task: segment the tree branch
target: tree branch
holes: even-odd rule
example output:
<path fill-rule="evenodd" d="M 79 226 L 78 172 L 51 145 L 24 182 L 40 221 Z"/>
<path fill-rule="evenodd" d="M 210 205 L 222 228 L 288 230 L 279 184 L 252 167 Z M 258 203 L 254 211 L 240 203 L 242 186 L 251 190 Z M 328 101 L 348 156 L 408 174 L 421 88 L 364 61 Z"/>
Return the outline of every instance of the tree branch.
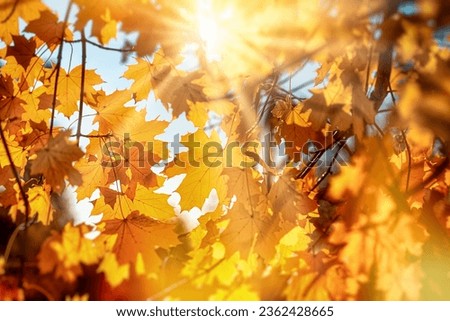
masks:
<path fill-rule="evenodd" d="M 64 38 L 65 30 L 68 22 L 69 16 L 73 3 L 73 1 L 71 0 L 68 5 L 63 23 L 62 30 L 61 41 L 58 52 L 57 61 L 57 65 L 55 66 L 56 70 L 54 89 L 52 103 L 52 111 L 51 115 L 49 133 L 50 137 L 52 137 L 56 107 L 57 92 L 58 86 L 58 82 L 61 66 Z"/>
<path fill-rule="evenodd" d="M 101 49 L 109 51 L 124 52 L 132 52 L 134 51 L 131 47 L 130 49 L 124 48 L 113 48 L 105 46 L 102 45 L 91 40 L 84 38 L 85 42 L 89 44 L 97 47 Z M 65 42 L 70 43 L 78 43 L 83 42 L 83 39 L 78 39 L 76 40 L 64 40 Z"/>
<path fill-rule="evenodd" d="M 86 59 L 86 39 L 84 29 L 81 32 L 82 41 L 81 42 L 82 46 L 81 77 L 80 89 L 79 108 L 79 114 L 78 119 L 76 136 L 77 138 L 77 144 L 79 147 L 80 140 L 82 123 L 83 113 L 84 88 L 85 84 Z"/>

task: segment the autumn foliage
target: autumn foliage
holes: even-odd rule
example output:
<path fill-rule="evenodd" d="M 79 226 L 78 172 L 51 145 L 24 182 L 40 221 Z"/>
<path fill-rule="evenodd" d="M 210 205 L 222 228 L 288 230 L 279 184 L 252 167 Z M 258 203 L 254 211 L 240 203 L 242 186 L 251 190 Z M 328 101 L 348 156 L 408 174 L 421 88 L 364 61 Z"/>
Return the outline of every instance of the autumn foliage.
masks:
<path fill-rule="evenodd" d="M 39 0 L 5 0 L 0 3 L 0 300 L 89 298 L 95 300 L 450 300 L 450 75 L 450 2 L 443 0 L 310 1 L 302 0 L 261 1 L 171 0 L 69 0 L 62 15 Z M 128 82 L 126 86 L 117 86 L 92 66 L 93 50 L 111 63 L 111 69 L 124 70 L 119 80 Z M 74 213 L 71 198 L 86 205 Z M 156 108 L 166 113 L 164 117 L 155 112 Z"/>

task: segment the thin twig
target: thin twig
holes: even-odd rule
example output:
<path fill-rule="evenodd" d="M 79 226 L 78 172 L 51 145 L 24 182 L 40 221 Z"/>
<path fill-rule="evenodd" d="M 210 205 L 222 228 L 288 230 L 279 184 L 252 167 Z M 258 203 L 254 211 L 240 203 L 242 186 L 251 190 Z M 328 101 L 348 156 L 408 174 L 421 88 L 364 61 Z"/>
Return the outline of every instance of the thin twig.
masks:
<path fill-rule="evenodd" d="M 251 128 L 247 130 L 246 134 L 249 135 L 250 135 L 257 126 L 263 117 L 265 113 L 267 107 L 271 97 L 274 89 L 278 80 L 278 75 L 275 75 L 271 85 L 268 93 L 267 94 L 263 107 L 258 111 L 257 119 L 254 124 Z"/>
<path fill-rule="evenodd" d="M 304 98 L 302 98 L 297 96 L 293 94 L 294 90 L 290 91 L 283 88 L 279 86 L 276 86 L 277 89 L 289 95 L 293 98 L 294 98 L 299 101 L 302 101 L 306 99 Z"/>
<path fill-rule="evenodd" d="M 370 74 L 371 60 L 372 62 L 373 46 L 371 42 L 369 53 L 368 63 L 367 66 L 366 73 L 365 90 L 366 95 L 368 94 L 369 82 Z"/>
<path fill-rule="evenodd" d="M 378 114 L 392 112 L 394 111 L 391 109 L 381 109 L 383 110 L 378 110 L 377 113 Z"/>
<path fill-rule="evenodd" d="M 330 164 L 328 165 L 327 169 L 320 177 L 314 185 L 310 190 L 309 193 L 310 193 L 316 189 L 328 175 L 332 174 L 331 171 L 334 164 L 342 148 L 345 146 L 347 139 L 342 139 L 337 142 L 337 150 L 335 154 L 334 154 Z"/>
<path fill-rule="evenodd" d="M 407 155 L 407 159 L 408 163 L 406 183 L 405 192 L 408 193 L 410 179 L 411 173 L 411 167 L 412 161 L 411 150 L 404 131 L 402 130 L 401 129 L 401 134 L 406 147 Z M 389 81 L 388 85 L 389 93 L 391 97 L 394 107 L 397 107 L 396 103 L 396 99 L 393 93 L 393 92 L 390 81 Z"/>
<path fill-rule="evenodd" d="M 131 47 L 130 49 L 124 48 L 113 48 L 102 45 L 91 40 L 85 38 L 85 42 L 89 44 L 97 47 L 104 50 L 120 52 L 132 52 L 134 51 Z M 78 39 L 76 40 L 64 40 L 65 42 L 70 43 L 78 43 L 83 42 L 83 39 Z"/>
<path fill-rule="evenodd" d="M 15 241 L 19 233 L 19 232 L 24 231 L 30 226 L 36 222 L 37 216 L 36 214 L 35 217 L 31 220 L 28 222 L 22 223 L 20 224 L 16 227 L 11 235 L 8 240 L 4 254 L 5 267 L 7 265 L 10 254 Z"/>
<path fill-rule="evenodd" d="M 299 172 L 295 178 L 296 179 L 304 179 L 309 172 L 316 164 L 325 152 L 329 149 L 334 147 L 336 143 L 337 142 L 345 138 L 339 138 L 340 134 L 340 132 L 338 131 L 334 131 L 332 136 L 333 140 L 331 144 L 330 144 L 324 148 L 316 151 L 313 157 L 308 163 L 305 168 L 304 168 Z"/>
<path fill-rule="evenodd" d="M 407 194 L 406 192 L 406 196 L 409 197 L 422 190 L 443 172 L 449 164 L 449 158 L 447 157 L 434 169 L 436 170 L 421 183 L 411 188 Z"/>
<path fill-rule="evenodd" d="M 45 296 L 48 301 L 56 301 L 56 298 L 48 291 L 43 287 L 37 284 L 26 282 L 24 284 L 24 288 L 30 290 L 34 290 L 40 293 Z"/>
<path fill-rule="evenodd" d="M 70 137 L 77 137 L 92 138 L 109 138 L 113 136 L 113 134 L 99 134 L 95 135 L 85 134 L 80 133 L 78 136 L 78 134 L 74 135 L 70 135 Z"/>
<path fill-rule="evenodd" d="M 58 51 L 56 70 L 56 71 L 53 96 L 52 103 L 52 111 L 51 115 L 49 133 L 50 137 L 52 137 L 52 135 L 54 124 L 56 105 L 58 85 L 58 81 L 61 67 L 63 47 L 64 41 L 64 36 L 69 17 L 70 12 L 73 4 L 73 0 L 70 0 L 66 10 L 65 17 L 63 23 L 62 29 L 61 42 Z"/>
<path fill-rule="evenodd" d="M 410 182 L 411 170 L 412 159 L 411 154 L 411 150 L 405 134 L 403 130 L 401 130 L 401 134 L 406 147 L 407 155 L 407 159 L 408 163 L 406 183 L 405 192 L 408 193 L 409 183 Z"/>
<path fill-rule="evenodd" d="M 306 81 L 302 83 L 291 89 L 292 92 L 297 92 L 297 91 L 315 83 L 315 79 L 311 79 L 311 80 Z"/>
<path fill-rule="evenodd" d="M 82 47 L 82 51 L 81 72 L 80 93 L 79 104 L 79 114 L 78 119 L 76 136 L 77 138 L 77 144 L 79 147 L 80 140 L 82 123 L 83 115 L 83 111 L 84 103 L 83 105 L 84 95 L 85 78 L 86 64 L 86 39 L 84 31 L 82 28 L 81 32 L 82 42 L 81 40 Z"/>

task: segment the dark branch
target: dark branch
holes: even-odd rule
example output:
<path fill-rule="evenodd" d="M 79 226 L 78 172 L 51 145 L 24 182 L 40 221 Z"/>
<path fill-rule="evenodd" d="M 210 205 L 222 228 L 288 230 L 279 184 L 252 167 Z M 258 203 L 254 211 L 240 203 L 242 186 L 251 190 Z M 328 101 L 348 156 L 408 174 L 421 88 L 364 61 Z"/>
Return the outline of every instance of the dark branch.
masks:
<path fill-rule="evenodd" d="M 85 83 L 86 60 L 86 40 L 84 30 L 84 28 L 81 32 L 82 42 L 81 40 L 82 46 L 82 56 L 81 69 L 82 67 L 81 74 L 80 92 L 79 105 L 79 114 L 77 126 L 77 144 L 79 145 L 82 124 L 83 112 L 84 89 Z"/>
<path fill-rule="evenodd" d="M 50 133 L 50 137 L 52 137 L 56 107 L 57 93 L 58 85 L 58 81 L 61 67 L 62 55 L 63 51 L 64 37 L 65 32 L 69 17 L 70 12 L 73 4 L 73 1 L 71 0 L 68 5 L 67 9 L 66 10 L 65 17 L 63 22 L 61 40 L 62 38 L 62 40 L 59 47 L 57 59 L 57 65 L 55 66 L 56 70 L 54 89 L 52 103 L 52 111 L 51 115 L 49 133 Z"/>
<path fill-rule="evenodd" d="M 104 50 L 120 52 L 132 52 L 135 51 L 131 48 L 113 48 L 105 46 L 102 45 L 91 40 L 85 38 L 85 42 L 89 44 L 97 47 Z M 83 39 L 78 39 L 76 40 L 64 40 L 65 42 L 70 43 L 78 43 L 83 42 Z"/>

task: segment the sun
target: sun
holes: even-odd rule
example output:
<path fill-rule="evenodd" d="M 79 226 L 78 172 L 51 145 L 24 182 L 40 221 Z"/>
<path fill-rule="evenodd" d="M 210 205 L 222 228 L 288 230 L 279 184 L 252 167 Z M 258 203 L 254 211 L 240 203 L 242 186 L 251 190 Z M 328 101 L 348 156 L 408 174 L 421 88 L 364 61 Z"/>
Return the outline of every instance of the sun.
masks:
<path fill-rule="evenodd" d="M 232 8 L 230 7 L 223 10 L 218 10 L 215 8 L 212 0 L 197 0 L 197 22 L 198 34 L 205 50 L 206 58 L 210 61 L 221 61 L 227 39 L 231 36 L 229 34 L 230 30 L 227 26 L 232 16 Z"/>

